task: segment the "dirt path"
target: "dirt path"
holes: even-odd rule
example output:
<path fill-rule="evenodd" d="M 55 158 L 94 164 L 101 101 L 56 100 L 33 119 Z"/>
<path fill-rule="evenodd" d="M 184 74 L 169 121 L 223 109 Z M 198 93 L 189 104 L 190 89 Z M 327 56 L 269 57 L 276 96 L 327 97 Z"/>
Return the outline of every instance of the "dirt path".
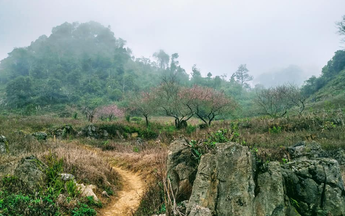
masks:
<path fill-rule="evenodd" d="M 105 216 L 121 216 L 132 215 L 136 210 L 139 206 L 142 196 L 144 192 L 144 187 L 145 185 L 141 178 L 136 174 L 116 167 L 113 167 L 114 170 L 119 173 L 123 180 L 123 186 L 122 190 L 118 192 L 118 197 L 111 202 L 107 207 L 101 210 L 100 215 Z"/>

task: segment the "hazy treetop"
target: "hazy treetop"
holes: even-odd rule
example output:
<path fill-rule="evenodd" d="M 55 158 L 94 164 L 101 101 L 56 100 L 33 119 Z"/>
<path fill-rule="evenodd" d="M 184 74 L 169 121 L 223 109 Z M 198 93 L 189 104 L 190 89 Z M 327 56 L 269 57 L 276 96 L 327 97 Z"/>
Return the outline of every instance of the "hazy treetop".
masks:
<path fill-rule="evenodd" d="M 110 1 L 75 0 L 71 1 L 65 0 L 55 1 L 37 0 L 33 1 L 19 0 L 0 0 L 0 59 L 4 58 L 15 47 L 27 46 L 42 34 L 50 35 L 52 28 L 65 22 L 87 22 L 91 20 L 97 21 L 106 26 L 110 25 L 116 37 L 121 37 L 127 41 L 135 56 L 149 56 L 161 49 L 170 54 L 178 52 L 180 64 L 190 72 L 195 63 L 205 77 L 209 71 L 214 75 L 228 74 L 228 79 L 237 69 L 239 64 L 246 64 L 254 78 L 262 73 L 269 72 L 273 69 L 281 70 L 293 64 L 301 68 L 304 72 L 316 74 L 320 73 L 322 68 L 333 55 L 335 51 L 341 48 L 340 38 L 337 34 L 336 22 L 341 21 L 344 12 L 345 0 L 299 0 L 265 0 L 261 1 L 253 0 L 244 1 L 240 0 L 225 1 L 221 0 L 212 1 L 200 0 L 174 0 L 169 1 L 153 0 L 143 1 L 139 0 L 123 1 L 118 0 Z"/>

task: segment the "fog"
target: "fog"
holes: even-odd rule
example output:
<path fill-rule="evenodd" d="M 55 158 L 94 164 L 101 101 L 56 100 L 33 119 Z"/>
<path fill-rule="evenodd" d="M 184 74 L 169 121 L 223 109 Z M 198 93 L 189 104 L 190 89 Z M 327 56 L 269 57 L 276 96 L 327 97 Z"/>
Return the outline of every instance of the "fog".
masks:
<path fill-rule="evenodd" d="M 4 59 L 13 48 L 27 46 L 41 35 L 49 35 L 52 28 L 65 22 L 86 22 L 91 20 L 96 21 L 106 26 L 110 25 L 115 36 L 125 39 L 136 57 L 148 57 L 161 48 L 169 54 L 178 53 L 180 63 L 189 73 L 194 63 L 205 77 L 209 71 L 214 75 L 226 75 L 230 77 L 240 64 L 247 64 L 250 74 L 254 76 L 256 82 L 260 82 L 269 73 L 291 73 L 286 69 L 293 65 L 297 69 L 289 76 L 283 76 L 287 79 L 294 77 L 304 79 L 314 74 L 318 75 L 322 68 L 338 49 L 342 49 L 341 37 L 337 33 L 335 22 L 340 21 L 344 14 L 345 0 L 283 0 L 279 1 L 273 0 L 252 1 L 233 0 L 229 1 L 179 0 L 170 1 L 152 0 L 103 1 L 79 0 L 70 1 L 64 0 L 55 1 L 39 0 L 30 1 L 24 0 L 0 0 L 0 59 Z"/>

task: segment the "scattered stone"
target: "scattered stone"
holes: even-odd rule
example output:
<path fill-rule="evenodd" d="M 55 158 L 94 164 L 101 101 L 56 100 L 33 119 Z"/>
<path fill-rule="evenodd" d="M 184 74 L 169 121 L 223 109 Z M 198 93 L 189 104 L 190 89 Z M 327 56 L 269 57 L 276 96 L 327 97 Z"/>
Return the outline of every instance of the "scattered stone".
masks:
<path fill-rule="evenodd" d="M 44 186 L 45 185 L 46 177 L 45 171 L 48 167 L 34 156 L 30 156 L 28 157 L 22 158 L 15 170 L 13 174 L 19 178 L 19 179 L 27 185 L 29 191 L 33 191 L 37 190 L 40 186 Z"/>
<path fill-rule="evenodd" d="M 133 138 L 134 138 L 138 137 L 138 133 L 134 132 L 136 133 L 132 133 L 131 136 Z"/>
<path fill-rule="evenodd" d="M 105 130 L 103 130 L 103 137 L 105 138 L 109 136 L 109 133 Z"/>
<path fill-rule="evenodd" d="M 82 196 L 84 197 L 91 196 L 93 197 L 95 201 L 99 201 L 98 196 L 97 198 L 96 194 L 92 191 L 95 190 L 97 187 L 93 185 L 89 185 L 85 186 L 84 184 L 76 184 L 76 185 L 80 191 Z"/>
<path fill-rule="evenodd" d="M 102 194 L 103 197 L 105 197 L 109 198 L 110 197 L 106 191 L 103 191 Z"/>
<path fill-rule="evenodd" d="M 77 136 L 82 136 L 90 138 L 99 139 L 105 139 L 109 137 L 109 132 L 104 129 L 99 128 L 92 124 L 89 125 L 82 129 L 82 131 L 77 133 Z"/>
<path fill-rule="evenodd" d="M 65 203 L 66 200 L 66 196 L 62 194 L 59 194 L 58 198 L 57 196 L 57 204 L 61 206 Z"/>
<path fill-rule="evenodd" d="M 61 178 L 61 180 L 66 181 L 75 180 L 75 179 L 74 175 L 66 173 L 62 173 L 60 174 L 59 174 Z"/>
<path fill-rule="evenodd" d="M 73 128 L 71 125 L 65 125 L 61 127 L 53 130 L 51 131 L 50 132 L 51 135 L 56 137 L 59 138 L 65 138 L 69 135 L 76 135 L 77 133 Z"/>
<path fill-rule="evenodd" d="M 117 135 L 119 139 L 124 140 L 124 138 L 121 134 L 120 131 L 116 130 L 116 135 Z"/>
<path fill-rule="evenodd" d="M 38 140 L 46 140 L 48 135 L 44 132 L 36 132 L 32 134 L 30 134 Z"/>

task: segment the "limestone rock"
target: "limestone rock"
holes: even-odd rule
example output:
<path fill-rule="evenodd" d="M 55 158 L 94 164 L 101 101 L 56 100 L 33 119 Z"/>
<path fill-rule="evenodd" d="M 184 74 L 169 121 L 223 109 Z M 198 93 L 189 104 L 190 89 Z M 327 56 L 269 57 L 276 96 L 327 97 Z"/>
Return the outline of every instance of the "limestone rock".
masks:
<path fill-rule="evenodd" d="M 313 160 L 295 161 L 284 165 L 284 169 L 282 171 L 286 188 L 287 195 L 289 198 L 292 204 L 301 215 L 309 216 L 316 215 L 321 212 L 332 215 L 345 215 L 345 194 L 343 182 L 341 176 L 340 170 L 337 160 L 326 158 L 321 159 Z"/>
<path fill-rule="evenodd" d="M 77 136 L 82 136 L 80 135 L 87 137 L 97 139 L 102 139 L 110 137 L 108 131 L 105 130 L 95 126 L 96 125 L 91 124 L 82 129 L 82 132 L 77 134 Z"/>
<path fill-rule="evenodd" d="M 105 197 L 109 198 L 110 197 L 106 191 L 103 191 L 102 194 L 103 197 Z"/>
<path fill-rule="evenodd" d="M 201 159 L 193 188 L 192 194 L 187 209 L 187 213 L 191 214 L 194 207 L 198 205 L 209 209 L 213 215 L 238 215 L 249 216 L 253 215 L 254 208 L 253 207 L 255 183 L 254 185 L 252 166 L 252 157 L 250 152 L 247 147 L 234 143 L 216 144 L 217 149 L 215 154 L 210 154 L 204 155 Z"/>
<path fill-rule="evenodd" d="M 30 156 L 28 157 L 22 158 L 15 170 L 14 175 L 16 176 L 26 184 L 28 188 L 28 190 L 33 191 L 37 190 L 39 186 L 43 186 L 45 184 L 46 176 L 45 171 L 48 167 L 40 161 L 34 156 Z"/>
<path fill-rule="evenodd" d="M 172 188 L 174 192 L 177 203 L 178 202 L 189 199 L 192 189 L 193 184 L 197 170 L 198 162 L 193 158 L 191 150 L 188 146 L 188 143 L 183 139 L 178 139 L 170 144 L 169 148 L 167 164 L 167 171 L 170 181 L 171 179 Z"/>
<path fill-rule="evenodd" d="M 196 205 L 197 206 L 193 206 L 193 208 L 192 208 L 190 213 L 189 216 L 212 216 L 212 214 L 210 210 L 210 209 L 200 206 Z"/>
<path fill-rule="evenodd" d="M 288 148 L 288 151 L 290 155 L 291 159 L 298 160 L 312 159 L 321 157 L 325 156 L 325 152 L 324 152 L 319 144 L 315 142 L 310 143 L 304 142 L 299 142 L 293 146 Z"/>
<path fill-rule="evenodd" d="M 272 215 L 277 216 L 285 216 L 285 207 L 284 198 L 285 196 L 284 191 L 283 178 L 280 165 L 278 162 L 271 162 L 267 164 L 267 168 L 264 172 L 257 174 L 256 196 L 254 201 L 255 215 L 260 216 Z"/>
<path fill-rule="evenodd" d="M 209 208 L 212 212 L 216 212 L 215 211 L 217 200 L 217 195 L 219 181 L 217 177 L 216 156 L 213 154 L 207 154 L 202 156 L 198 169 L 198 172 L 195 181 L 194 181 L 192 193 L 189 202 L 187 206 L 187 213 L 191 212 L 192 208 L 198 205 L 203 206 Z"/>
<path fill-rule="evenodd" d="M 44 132 L 36 132 L 32 134 L 30 134 L 38 140 L 46 140 L 48 135 Z"/>
<path fill-rule="evenodd" d="M 91 196 L 93 197 L 95 201 L 99 201 L 98 197 L 96 195 L 93 190 L 95 190 L 97 187 L 93 185 L 89 185 L 85 186 L 84 184 L 76 184 L 77 187 L 80 191 L 82 196 L 87 197 L 87 196 Z"/>
<path fill-rule="evenodd" d="M 76 135 L 77 133 L 73 128 L 71 125 L 65 125 L 56 129 L 54 129 L 50 131 L 50 135 L 54 136 L 58 138 L 65 138 L 69 135 Z"/>
<path fill-rule="evenodd" d="M 60 175 L 59 173 L 61 180 L 66 181 L 75 180 L 75 179 L 74 175 L 66 173 L 61 173 Z"/>

